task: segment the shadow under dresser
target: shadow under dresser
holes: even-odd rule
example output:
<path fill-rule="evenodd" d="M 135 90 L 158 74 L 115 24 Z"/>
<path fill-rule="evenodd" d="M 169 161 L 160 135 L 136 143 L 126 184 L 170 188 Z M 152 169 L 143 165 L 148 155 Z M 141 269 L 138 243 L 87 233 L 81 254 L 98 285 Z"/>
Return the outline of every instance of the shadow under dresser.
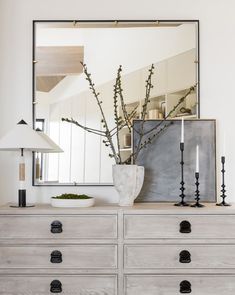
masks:
<path fill-rule="evenodd" d="M 171 204 L 137 204 L 133 207 L 120 207 L 113 205 L 98 207 L 71 209 L 53 208 L 48 205 L 41 204 L 33 208 L 10 208 L 8 204 L 0 208 L 0 295 L 49 295 L 55 293 L 65 295 L 172 295 L 190 293 L 194 295 L 230 295 L 235 294 L 235 206 L 227 207 L 217 207 L 213 204 L 207 204 L 205 208 L 183 208 L 175 207 Z"/>

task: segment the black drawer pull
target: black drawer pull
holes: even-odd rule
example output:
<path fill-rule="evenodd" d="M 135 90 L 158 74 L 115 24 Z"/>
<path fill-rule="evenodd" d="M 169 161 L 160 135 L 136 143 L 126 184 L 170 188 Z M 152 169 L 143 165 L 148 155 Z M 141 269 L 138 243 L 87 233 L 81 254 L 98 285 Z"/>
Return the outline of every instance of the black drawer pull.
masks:
<path fill-rule="evenodd" d="M 185 220 L 181 222 L 180 225 L 180 232 L 183 233 L 191 233 L 191 225 L 189 221 L 185 221 Z"/>
<path fill-rule="evenodd" d="M 53 293 L 61 293 L 62 291 L 62 283 L 58 280 L 53 280 L 50 285 L 50 292 Z"/>
<path fill-rule="evenodd" d="M 191 293 L 192 292 L 191 287 L 191 283 L 189 281 L 185 280 L 181 282 L 180 285 L 180 293 L 185 293 L 183 294 L 187 293 Z"/>
<path fill-rule="evenodd" d="M 184 250 L 180 252 L 179 257 L 179 262 L 182 263 L 190 263 L 191 261 L 191 255 L 189 251 L 185 250 Z"/>
<path fill-rule="evenodd" d="M 51 225 L 51 233 L 62 233 L 63 229 L 62 228 L 62 223 L 60 221 L 56 220 L 52 222 Z"/>
<path fill-rule="evenodd" d="M 62 261 L 62 253 L 60 251 L 56 250 L 54 250 L 53 252 L 52 250 L 50 262 L 53 263 L 61 263 Z"/>

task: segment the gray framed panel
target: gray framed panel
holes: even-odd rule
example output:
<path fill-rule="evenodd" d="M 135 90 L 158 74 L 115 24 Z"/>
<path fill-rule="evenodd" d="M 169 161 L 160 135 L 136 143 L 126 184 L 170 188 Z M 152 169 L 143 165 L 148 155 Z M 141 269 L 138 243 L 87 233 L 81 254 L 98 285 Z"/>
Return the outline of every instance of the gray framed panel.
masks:
<path fill-rule="evenodd" d="M 136 164 L 145 166 L 145 179 L 144 184 L 139 196 L 136 201 L 139 202 L 174 202 L 179 201 L 181 175 L 180 158 L 180 148 L 181 120 L 173 120 L 162 123 L 161 128 L 166 124 L 172 122 L 158 137 L 154 139 L 150 145 L 146 148 L 142 149 L 137 160 Z M 184 161 L 185 193 L 187 201 L 194 201 L 195 187 L 195 173 L 196 151 L 196 145 L 199 145 L 200 151 L 200 192 L 202 201 L 211 202 L 216 202 L 216 120 L 185 120 L 185 131 L 184 135 L 185 139 Z M 150 130 L 159 124 L 159 120 L 147 120 L 144 125 L 144 131 Z M 135 149 L 139 139 L 139 134 L 135 131 L 133 133 L 133 149 Z M 135 130 L 139 130 L 142 121 L 136 120 L 134 123 Z M 146 136 L 146 139 L 159 129 L 159 125 L 156 129 Z"/>

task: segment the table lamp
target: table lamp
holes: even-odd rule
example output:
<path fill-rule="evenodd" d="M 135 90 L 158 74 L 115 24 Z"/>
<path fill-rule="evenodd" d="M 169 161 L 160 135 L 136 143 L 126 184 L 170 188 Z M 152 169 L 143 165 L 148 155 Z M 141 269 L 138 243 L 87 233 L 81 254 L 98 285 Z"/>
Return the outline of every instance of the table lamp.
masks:
<path fill-rule="evenodd" d="M 20 155 L 19 166 L 19 180 L 18 201 L 18 205 L 14 205 L 10 207 L 32 207 L 35 205 L 26 205 L 26 195 L 25 172 L 25 167 L 24 152 L 25 150 L 29 151 L 42 152 L 53 152 L 57 146 L 48 136 L 44 136 L 41 132 L 36 131 L 30 127 L 28 125 L 23 119 L 19 123 L 4 136 L 0 140 L 0 150 L 5 151 L 19 151 Z"/>

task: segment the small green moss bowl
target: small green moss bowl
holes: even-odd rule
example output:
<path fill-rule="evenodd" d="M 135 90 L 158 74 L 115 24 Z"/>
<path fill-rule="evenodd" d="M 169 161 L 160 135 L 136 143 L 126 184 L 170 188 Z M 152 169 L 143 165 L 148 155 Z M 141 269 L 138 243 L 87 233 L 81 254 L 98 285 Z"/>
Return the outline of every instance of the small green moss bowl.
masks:
<path fill-rule="evenodd" d="M 79 208 L 90 207 L 94 205 L 95 201 L 95 199 L 86 195 L 68 194 L 61 194 L 63 195 L 52 197 L 51 200 L 51 204 L 53 207 L 68 208 L 72 208 L 76 207 Z"/>

